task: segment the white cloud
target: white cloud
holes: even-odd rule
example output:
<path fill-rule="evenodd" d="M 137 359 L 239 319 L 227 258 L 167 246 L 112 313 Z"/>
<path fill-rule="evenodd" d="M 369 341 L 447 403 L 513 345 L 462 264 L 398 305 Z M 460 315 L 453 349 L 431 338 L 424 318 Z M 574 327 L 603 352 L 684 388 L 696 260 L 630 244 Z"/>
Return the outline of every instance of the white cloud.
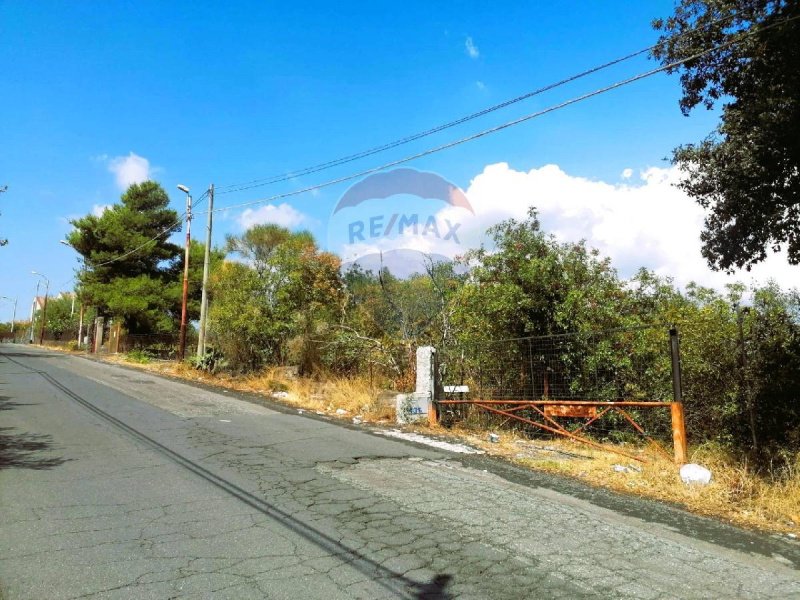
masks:
<path fill-rule="evenodd" d="M 283 203 L 277 206 L 271 204 L 255 209 L 245 209 L 237 219 L 240 225 L 244 230 L 258 224 L 273 223 L 291 229 L 300 226 L 308 221 L 307 217 L 302 213 L 287 203 Z"/>
<path fill-rule="evenodd" d="M 109 209 L 113 205 L 107 204 L 94 204 L 91 211 L 93 215 L 97 217 L 101 217 L 105 211 Z"/>
<path fill-rule="evenodd" d="M 762 282 L 773 277 L 785 287 L 800 286 L 795 268 L 789 265 L 784 254 L 774 255 L 748 273 L 743 271 L 731 276 L 709 270 L 701 254 L 700 232 L 703 225 L 704 213 L 701 207 L 674 185 L 682 175 L 676 167 L 643 169 L 637 181 L 614 184 L 569 175 L 554 164 L 525 172 L 512 169 L 504 162 L 487 166 L 472 180 L 466 194 L 477 215 L 474 219 L 464 219 L 463 209 L 448 206 L 438 212 L 438 217 L 462 221 L 459 236 L 463 246 L 474 247 L 482 241 L 485 228 L 507 218 L 525 219 L 529 206 L 536 206 L 544 230 L 564 242 L 585 240 L 610 258 L 622 277 L 630 277 L 643 265 L 662 275 L 673 277 L 678 285 L 684 286 L 691 281 L 719 289 L 732 281 Z"/>
<path fill-rule="evenodd" d="M 485 83 L 479 80 L 474 83 L 479 90 L 484 91 L 486 90 L 486 86 Z"/>
<path fill-rule="evenodd" d="M 622 178 L 627 180 L 631 178 L 633 174 L 633 169 L 629 168 L 627 168 L 622 171 L 621 176 Z"/>
<path fill-rule="evenodd" d="M 468 36 L 465 41 L 465 50 L 468 56 L 473 59 L 477 59 L 480 55 L 479 49 L 475 44 L 471 36 Z"/>
<path fill-rule="evenodd" d="M 148 160 L 130 151 L 129 156 L 120 156 L 112 158 L 108 161 L 108 170 L 115 175 L 117 185 L 122 191 L 134 183 L 140 183 L 149 180 L 153 171 Z"/>

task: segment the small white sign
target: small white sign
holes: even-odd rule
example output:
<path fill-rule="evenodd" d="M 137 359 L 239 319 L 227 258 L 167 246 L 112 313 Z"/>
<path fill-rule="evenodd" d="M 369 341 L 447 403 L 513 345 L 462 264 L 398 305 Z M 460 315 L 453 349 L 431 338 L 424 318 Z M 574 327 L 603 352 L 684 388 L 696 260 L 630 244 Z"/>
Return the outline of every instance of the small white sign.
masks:
<path fill-rule="evenodd" d="M 469 393 L 469 385 L 450 385 L 448 386 L 442 386 L 445 393 Z"/>

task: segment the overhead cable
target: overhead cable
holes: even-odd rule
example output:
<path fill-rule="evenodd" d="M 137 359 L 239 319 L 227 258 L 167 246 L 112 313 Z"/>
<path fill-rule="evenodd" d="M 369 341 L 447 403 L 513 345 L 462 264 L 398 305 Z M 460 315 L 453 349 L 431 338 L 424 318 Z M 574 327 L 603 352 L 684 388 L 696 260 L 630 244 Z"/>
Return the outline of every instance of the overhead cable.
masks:
<path fill-rule="evenodd" d="M 588 99 L 628 85 L 664 71 L 669 70 L 713 52 L 726 48 L 750 36 L 800 18 L 796 16 L 754 31 L 744 33 L 735 39 L 684 58 L 603 87 L 507 122 L 450 142 L 417 153 L 348 175 L 329 180 L 322 183 L 256 200 L 216 208 L 211 212 L 219 212 L 232 209 L 242 208 L 295 196 L 321 189 L 362 177 L 425 157 L 504 130 Z"/>
<path fill-rule="evenodd" d="M 246 182 L 217 187 L 217 195 L 237 192 L 282 182 L 312 174 L 361 159 L 429 136 L 473 120 L 567 84 L 649 52 L 656 48 L 656 44 L 647 47 L 601 64 L 555 82 L 465 116 L 429 129 L 359 152 L 287 173 L 277 174 L 269 177 L 256 179 Z M 697 28 L 678 34 L 678 39 L 698 32 Z M 707 27 L 726 19 L 733 18 L 731 14 L 710 22 Z"/>

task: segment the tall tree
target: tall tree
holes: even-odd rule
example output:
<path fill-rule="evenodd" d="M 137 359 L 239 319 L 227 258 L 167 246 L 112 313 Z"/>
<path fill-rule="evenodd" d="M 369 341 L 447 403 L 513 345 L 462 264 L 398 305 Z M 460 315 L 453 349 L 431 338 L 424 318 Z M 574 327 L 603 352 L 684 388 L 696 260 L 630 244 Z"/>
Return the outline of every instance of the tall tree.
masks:
<path fill-rule="evenodd" d="M 574 331 L 603 329 L 620 325 L 623 294 L 615 271 L 607 258 L 601 257 L 598 251 L 587 247 L 585 242 L 560 244 L 554 237 L 542 231 L 535 209 L 530 209 L 527 220 L 509 219 L 491 227 L 487 232 L 495 247 L 491 250 L 484 247 L 467 252 L 466 259 L 472 267 L 468 283 L 460 290 L 457 298 L 458 308 L 455 315 L 459 336 L 473 341 L 557 334 Z"/>
<path fill-rule="evenodd" d="M 679 186 L 708 211 L 702 236 L 704 256 L 713 268 L 731 270 L 735 267 L 750 267 L 764 259 L 768 250 L 786 248 L 791 264 L 800 263 L 800 67 L 800 3 L 795 0 L 681 0 L 670 18 L 654 20 L 654 27 L 664 32 L 652 54 L 664 64 L 706 53 L 669 70 L 680 73 L 683 93 L 679 106 L 685 115 L 700 104 L 709 109 L 722 102 L 721 123 L 711 135 L 700 143 L 683 145 L 674 150 L 673 161 L 687 172 L 687 177 Z"/>
<path fill-rule="evenodd" d="M 227 249 L 242 256 L 248 264 L 225 262 L 213 273 L 209 320 L 211 337 L 234 367 L 256 368 L 265 363 L 279 363 L 286 359 L 289 339 L 296 339 L 297 360 L 305 371 L 311 369 L 311 341 L 318 326 L 333 320 L 332 314 L 337 309 L 342 291 L 339 259 L 332 254 L 320 251 L 309 231 L 293 232 L 275 225 L 257 225 L 239 236 L 228 236 Z"/>
<path fill-rule="evenodd" d="M 169 233 L 180 230 L 180 223 L 177 212 L 168 208 L 169 198 L 161 186 L 152 180 L 131 185 L 121 197 L 121 201 L 104 212 L 101 216 L 89 215 L 71 222 L 75 229 L 67 236 L 68 241 L 84 259 L 86 268 L 77 273 L 83 295 L 87 302 L 96 305 L 101 315 L 123 317 L 126 328 L 132 332 L 167 332 L 175 329 L 175 304 L 180 302 L 180 280 L 175 277 L 175 263 L 180 260 L 181 248 L 167 241 Z"/>

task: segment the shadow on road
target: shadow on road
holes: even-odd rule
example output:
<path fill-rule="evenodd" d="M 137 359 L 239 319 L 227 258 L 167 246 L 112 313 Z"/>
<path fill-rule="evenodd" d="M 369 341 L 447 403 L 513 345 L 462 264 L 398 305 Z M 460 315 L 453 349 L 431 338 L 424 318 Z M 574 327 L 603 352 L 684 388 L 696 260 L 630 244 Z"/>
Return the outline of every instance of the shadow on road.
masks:
<path fill-rule="evenodd" d="M 447 574 L 440 574 L 435 576 L 431 582 L 427 584 L 423 584 L 419 585 L 418 591 L 413 597 L 420 600 L 449 600 L 455 597 L 445 592 L 453 577 Z"/>
<path fill-rule="evenodd" d="M 0 427 L 0 469 L 21 468 L 40 470 L 50 469 L 59 466 L 64 463 L 67 459 L 52 456 L 53 447 L 52 436 L 45 434 L 37 434 L 25 432 L 18 432 L 17 428 L 11 427 Z M 26 403 L 16 402 L 7 396 L 0 396 L 0 411 L 14 410 L 19 407 L 32 405 L 35 403 Z"/>
<path fill-rule="evenodd" d="M 18 407 L 25 406 L 32 406 L 36 403 L 22 403 L 13 401 L 12 399 L 6 396 L 0 396 L 0 411 L 12 410 Z"/>
<path fill-rule="evenodd" d="M 44 434 L 36 434 L 23 432 L 15 433 L 16 428 L 10 427 L 0 427 L 0 469 L 15 468 L 22 468 L 38 470 L 52 469 L 64 463 L 67 459 L 60 457 L 49 457 L 44 454 L 49 454 L 53 449 L 52 436 Z"/>

